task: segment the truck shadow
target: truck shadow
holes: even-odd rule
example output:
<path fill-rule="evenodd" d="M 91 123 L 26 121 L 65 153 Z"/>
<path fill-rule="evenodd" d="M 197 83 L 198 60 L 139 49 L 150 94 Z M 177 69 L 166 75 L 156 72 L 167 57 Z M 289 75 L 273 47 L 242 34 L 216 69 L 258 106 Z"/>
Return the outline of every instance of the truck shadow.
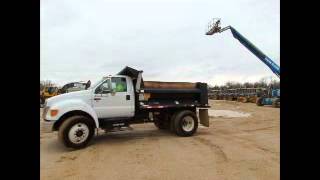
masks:
<path fill-rule="evenodd" d="M 142 143 L 146 140 L 158 141 L 159 140 L 163 139 L 167 139 L 171 140 L 183 138 L 191 138 L 189 137 L 180 137 L 173 133 L 167 130 L 149 129 L 139 129 L 137 130 L 128 131 L 112 132 L 106 133 L 102 131 L 95 135 L 89 143 L 86 148 L 77 150 L 71 148 L 67 148 L 60 142 L 55 138 L 50 140 L 51 141 L 47 144 L 48 148 L 46 148 L 48 151 L 56 153 L 68 152 L 77 151 L 84 151 L 89 150 L 87 149 L 91 147 L 94 148 L 97 146 L 101 146 L 111 147 L 112 145 L 123 144 L 130 142 L 131 143 L 138 143 L 142 142 Z M 206 131 L 200 130 L 198 130 L 194 136 L 198 136 L 207 135 L 211 133 Z"/>
<path fill-rule="evenodd" d="M 130 141 L 136 141 L 140 140 L 147 139 L 157 140 L 163 138 L 175 138 L 175 135 L 169 131 L 163 130 L 154 129 L 148 130 L 138 130 L 126 131 L 118 132 L 106 133 L 102 132 L 95 136 L 89 145 L 94 145 L 92 146 L 99 144 L 109 144 L 109 145 L 113 144 L 124 143 Z"/>

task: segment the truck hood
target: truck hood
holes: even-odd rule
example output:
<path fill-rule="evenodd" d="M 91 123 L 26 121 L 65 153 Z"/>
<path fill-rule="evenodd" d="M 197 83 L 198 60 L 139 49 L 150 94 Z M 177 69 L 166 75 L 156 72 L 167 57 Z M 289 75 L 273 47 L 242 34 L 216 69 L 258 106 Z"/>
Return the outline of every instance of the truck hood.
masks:
<path fill-rule="evenodd" d="M 90 101 L 91 95 L 91 91 L 93 90 L 83 90 L 81 91 L 71 92 L 63 94 L 58 95 L 47 99 L 46 102 L 46 106 L 51 106 L 56 103 L 63 101 L 74 99 L 82 100 L 87 102 Z"/>

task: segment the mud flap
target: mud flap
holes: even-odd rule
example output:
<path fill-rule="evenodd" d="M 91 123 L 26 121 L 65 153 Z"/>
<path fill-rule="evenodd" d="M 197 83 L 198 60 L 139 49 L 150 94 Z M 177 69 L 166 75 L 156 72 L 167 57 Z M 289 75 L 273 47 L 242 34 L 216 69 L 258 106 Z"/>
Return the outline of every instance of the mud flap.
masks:
<path fill-rule="evenodd" d="M 209 120 L 208 109 L 199 109 L 199 113 L 200 123 L 201 124 L 206 127 L 209 127 Z"/>

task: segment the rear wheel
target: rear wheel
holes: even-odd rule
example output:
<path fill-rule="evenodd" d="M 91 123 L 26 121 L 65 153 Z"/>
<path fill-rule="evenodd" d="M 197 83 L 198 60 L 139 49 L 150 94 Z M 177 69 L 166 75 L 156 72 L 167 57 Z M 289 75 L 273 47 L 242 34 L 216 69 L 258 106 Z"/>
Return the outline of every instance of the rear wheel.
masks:
<path fill-rule="evenodd" d="M 170 119 L 170 131 L 174 133 L 175 133 L 176 129 L 175 131 L 175 119 L 177 115 L 178 113 L 179 115 L 179 111 L 178 111 L 173 114 L 172 115 Z"/>
<path fill-rule="evenodd" d="M 174 118 L 173 124 L 174 132 L 179 136 L 191 136 L 197 131 L 198 125 L 198 119 L 195 113 L 189 110 L 186 110 L 178 112 Z"/>
<path fill-rule="evenodd" d="M 64 121 L 60 127 L 59 129 L 58 136 L 60 140 L 67 147 L 78 149 L 83 148 L 86 146 L 93 136 L 94 134 L 94 128 L 95 128 L 94 124 L 91 119 L 88 118 L 84 116 L 72 116 Z"/>

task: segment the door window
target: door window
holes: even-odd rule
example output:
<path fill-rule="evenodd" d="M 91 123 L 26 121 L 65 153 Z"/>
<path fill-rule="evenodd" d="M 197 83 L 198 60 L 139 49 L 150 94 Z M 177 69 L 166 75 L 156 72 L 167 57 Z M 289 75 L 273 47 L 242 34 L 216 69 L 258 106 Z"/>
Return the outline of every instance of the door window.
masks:
<path fill-rule="evenodd" d="M 112 90 L 114 90 L 116 92 L 127 92 L 127 87 L 126 78 L 120 77 L 112 77 L 111 82 L 112 86 Z"/>
<path fill-rule="evenodd" d="M 109 79 L 105 81 L 100 85 L 96 88 L 95 93 L 96 94 L 106 94 L 110 92 L 110 88 L 109 83 L 110 85 L 110 81 Z"/>

